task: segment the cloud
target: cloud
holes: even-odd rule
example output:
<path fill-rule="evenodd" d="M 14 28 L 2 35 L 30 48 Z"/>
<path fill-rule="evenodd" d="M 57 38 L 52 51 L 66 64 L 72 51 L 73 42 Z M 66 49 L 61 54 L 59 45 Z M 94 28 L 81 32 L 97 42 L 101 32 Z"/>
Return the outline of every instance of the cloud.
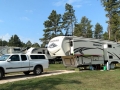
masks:
<path fill-rule="evenodd" d="M 67 3 L 70 4 L 74 7 L 79 8 L 83 6 L 84 4 L 89 5 L 91 5 L 91 1 L 87 0 L 58 0 L 57 2 L 53 2 L 53 5 L 59 7 L 59 6 L 63 6 Z"/>
<path fill-rule="evenodd" d="M 61 6 L 65 4 L 65 0 L 59 0 L 61 1 L 55 2 L 52 4 L 55 6 Z"/>
<path fill-rule="evenodd" d="M 19 19 L 24 20 L 31 20 L 27 17 L 22 17 Z"/>
<path fill-rule="evenodd" d="M 40 43 L 39 39 L 37 40 L 35 40 L 35 39 L 22 36 L 19 36 L 19 37 L 22 42 L 27 43 L 29 41 L 31 41 L 32 44 L 36 43 Z"/>
<path fill-rule="evenodd" d="M 33 13 L 33 10 L 24 10 L 28 13 Z"/>
<path fill-rule="evenodd" d="M 40 44 L 39 38 L 38 40 L 32 39 L 34 38 L 29 38 L 21 36 L 18 36 L 21 41 L 25 43 L 26 43 L 30 40 L 32 44 L 36 43 Z M 3 35 L 0 35 L 0 40 L 1 38 L 3 42 L 4 39 L 5 41 L 9 41 L 9 39 L 13 36 L 8 33 L 7 33 Z"/>
<path fill-rule="evenodd" d="M 0 39 L 7 41 L 9 41 L 9 40 L 11 36 L 8 32 L 7 34 L 3 35 L 0 35 Z"/>
<path fill-rule="evenodd" d="M 74 5 L 74 7 L 78 8 L 82 7 L 82 5 Z"/>
<path fill-rule="evenodd" d="M 91 6 L 92 5 L 91 1 L 86 0 L 86 1 L 83 3 L 88 5 Z"/>
<path fill-rule="evenodd" d="M 0 22 L 5 22 L 2 20 L 0 20 Z"/>
<path fill-rule="evenodd" d="M 67 3 L 71 4 L 79 2 L 81 2 L 81 0 L 68 0 Z"/>
<path fill-rule="evenodd" d="M 59 7 L 60 6 L 64 6 L 66 3 L 71 4 L 74 6 L 72 7 L 80 8 L 81 6 L 81 1 L 83 0 L 60 0 L 56 2 L 53 2 L 53 5 Z"/>

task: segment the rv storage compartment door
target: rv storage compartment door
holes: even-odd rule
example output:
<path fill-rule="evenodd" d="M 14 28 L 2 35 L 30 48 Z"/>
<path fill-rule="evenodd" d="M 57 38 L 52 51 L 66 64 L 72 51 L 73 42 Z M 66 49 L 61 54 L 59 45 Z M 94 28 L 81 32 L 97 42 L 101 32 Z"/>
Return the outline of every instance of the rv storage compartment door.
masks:
<path fill-rule="evenodd" d="M 62 56 L 62 58 L 64 66 L 67 66 L 70 67 L 68 66 L 77 67 L 77 60 L 75 56 Z"/>

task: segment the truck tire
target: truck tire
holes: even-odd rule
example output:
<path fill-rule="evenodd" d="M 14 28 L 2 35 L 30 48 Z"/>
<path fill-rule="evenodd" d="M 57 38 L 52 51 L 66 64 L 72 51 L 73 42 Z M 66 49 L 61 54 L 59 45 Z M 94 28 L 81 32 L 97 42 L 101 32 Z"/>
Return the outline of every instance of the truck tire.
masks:
<path fill-rule="evenodd" d="M 36 75 L 40 75 L 42 72 L 42 67 L 38 66 L 37 65 L 34 69 L 33 73 Z"/>
<path fill-rule="evenodd" d="M 0 68 L 0 81 L 3 77 L 3 72 Z"/>
<path fill-rule="evenodd" d="M 24 75 L 29 75 L 30 71 L 27 71 L 22 73 L 26 74 Z"/>

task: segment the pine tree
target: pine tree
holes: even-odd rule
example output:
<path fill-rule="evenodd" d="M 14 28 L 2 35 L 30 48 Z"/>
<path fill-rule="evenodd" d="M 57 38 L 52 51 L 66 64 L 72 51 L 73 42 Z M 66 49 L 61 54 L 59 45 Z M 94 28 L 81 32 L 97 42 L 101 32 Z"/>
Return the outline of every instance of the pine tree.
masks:
<path fill-rule="evenodd" d="M 95 26 L 94 34 L 94 38 L 99 39 L 101 39 L 103 34 L 103 28 L 98 22 Z"/>
<path fill-rule="evenodd" d="M 43 38 L 40 38 L 40 41 L 42 41 L 42 47 L 46 47 L 46 46 L 51 38 L 56 37 L 54 36 L 58 36 L 62 34 L 61 27 L 61 14 L 56 14 L 58 13 L 54 10 L 53 9 L 50 15 L 49 14 L 48 20 L 45 21 L 44 24 L 45 29 L 42 31 L 44 31 Z"/>
<path fill-rule="evenodd" d="M 109 36 L 108 32 L 105 32 L 103 35 L 103 39 L 106 40 L 110 39 L 109 38 L 108 36 Z"/>
<path fill-rule="evenodd" d="M 62 27 L 66 32 L 66 35 L 73 35 L 74 30 L 73 32 L 74 26 L 76 23 L 75 10 L 74 10 L 72 5 L 66 3 L 65 8 L 65 13 L 64 13 L 62 18 L 63 22 Z"/>
<path fill-rule="evenodd" d="M 102 3 L 105 8 L 105 9 L 107 12 L 106 16 L 110 19 L 107 21 L 108 25 L 108 28 L 109 40 L 113 40 L 117 41 L 117 33 L 120 29 L 120 19 L 119 21 L 120 15 L 120 0 L 101 0 Z"/>
<path fill-rule="evenodd" d="M 9 46 L 12 46 L 21 47 L 22 45 L 21 41 L 17 35 L 15 34 L 16 35 L 12 35 L 12 36 L 9 40 Z"/>
<path fill-rule="evenodd" d="M 75 25 L 74 35 L 77 36 L 82 36 L 88 38 L 92 38 L 92 34 L 93 34 L 91 22 L 92 21 L 88 20 L 88 17 L 87 19 L 84 15 L 84 18 L 83 16 L 80 23 Z"/>
<path fill-rule="evenodd" d="M 28 40 L 25 46 L 28 47 L 32 47 L 32 44 L 30 40 Z"/>

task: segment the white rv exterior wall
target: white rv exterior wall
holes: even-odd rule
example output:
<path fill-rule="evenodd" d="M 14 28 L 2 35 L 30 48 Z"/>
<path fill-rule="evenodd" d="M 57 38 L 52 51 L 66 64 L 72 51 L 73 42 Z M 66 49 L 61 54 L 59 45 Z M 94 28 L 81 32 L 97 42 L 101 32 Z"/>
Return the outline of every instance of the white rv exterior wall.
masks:
<path fill-rule="evenodd" d="M 105 54 L 104 52 L 105 56 L 105 60 L 109 60 L 110 62 L 115 61 L 116 61 L 120 62 L 120 44 L 105 44 L 104 46 L 104 50 Z M 108 46 L 111 45 L 111 47 Z"/>
<path fill-rule="evenodd" d="M 57 55 L 61 56 L 64 56 L 65 54 L 63 51 L 63 50 L 62 46 L 64 37 L 56 37 L 52 39 L 51 39 L 48 45 L 48 47 L 47 47 L 49 52 L 51 56 L 59 56 Z"/>
<path fill-rule="evenodd" d="M 91 55 L 103 55 L 103 45 L 101 43 L 91 42 L 87 40 L 79 38 L 76 39 L 75 37 L 73 40 L 73 44 L 74 54 L 78 54 Z"/>
<path fill-rule="evenodd" d="M 70 45 L 69 41 L 75 36 L 60 36 L 56 37 L 50 40 L 49 44 L 48 42 L 48 47 L 47 48 L 51 56 L 65 56 L 69 55 L 70 49 Z"/>

